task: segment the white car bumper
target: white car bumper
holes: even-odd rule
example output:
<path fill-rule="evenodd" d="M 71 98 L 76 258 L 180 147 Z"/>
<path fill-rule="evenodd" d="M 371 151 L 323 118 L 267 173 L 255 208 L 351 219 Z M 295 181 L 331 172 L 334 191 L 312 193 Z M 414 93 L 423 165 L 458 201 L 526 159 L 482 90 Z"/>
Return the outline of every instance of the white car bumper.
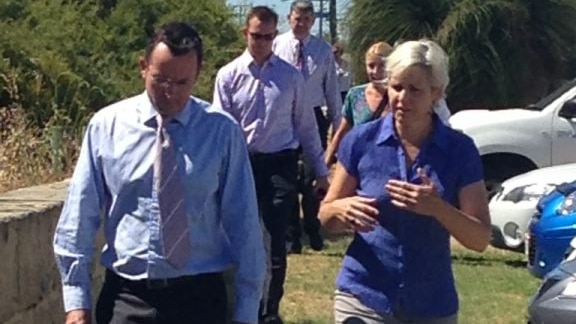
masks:
<path fill-rule="evenodd" d="M 537 201 L 525 201 L 516 203 L 507 201 L 491 201 L 489 205 L 492 225 L 492 239 L 491 244 L 496 247 L 501 248 L 522 251 L 525 234 L 528 229 L 530 221 L 536 210 Z"/>

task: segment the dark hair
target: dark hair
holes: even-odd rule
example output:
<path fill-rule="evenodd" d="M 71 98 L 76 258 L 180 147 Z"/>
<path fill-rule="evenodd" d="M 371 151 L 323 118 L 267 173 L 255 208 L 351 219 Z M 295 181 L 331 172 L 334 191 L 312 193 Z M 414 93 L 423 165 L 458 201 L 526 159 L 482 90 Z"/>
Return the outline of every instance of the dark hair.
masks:
<path fill-rule="evenodd" d="M 185 55 L 194 52 L 197 57 L 199 66 L 201 65 L 203 57 L 203 47 L 201 38 L 195 28 L 190 24 L 183 22 L 172 22 L 163 25 L 155 31 L 155 32 L 149 39 L 145 54 L 145 60 L 148 61 L 153 51 L 159 43 L 163 43 L 167 45 L 173 55 L 178 56 Z"/>
<path fill-rule="evenodd" d="M 261 22 L 268 23 L 273 22 L 276 26 L 278 22 L 278 14 L 272 9 L 266 6 L 253 6 L 248 12 L 246 18 L 246 26 L 248 26 L 251 19 L 255 17 L 259 19 Z"/>
<path fill-rule="evenodd" d="M 290 7 L 290 13 L 294 12 L 309 13 L 315 14 L 314 9 L 313 3 L 311 1 L 307 0 L 295 0 L 297 1 L 293 1 Z"/>

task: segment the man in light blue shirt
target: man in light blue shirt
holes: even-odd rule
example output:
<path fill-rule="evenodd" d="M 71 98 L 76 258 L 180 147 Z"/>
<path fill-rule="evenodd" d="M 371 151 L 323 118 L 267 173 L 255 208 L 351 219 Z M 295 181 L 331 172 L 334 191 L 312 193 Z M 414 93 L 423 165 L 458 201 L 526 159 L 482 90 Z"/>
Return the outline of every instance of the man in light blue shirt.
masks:
<path fill-rule="evenodd" d="M 264 295 L 261 312 L 261 323 L 274 324 L 282 323 L 278 313 L 283 291 L 283 286 L 286 273 L 286 233 L 290 212 L 297 207 L 297 158 L 296 147 L 302 146 L 305 159 L 313 166 L 316 173 L 316 190 L 326 190 L 328 171 L 323 159 L 323 152 L 312 110 L 305 105 L 302 75 L 291 65 L 272 53 L 272 42 L 277 32 L 278 15 L 266 6 L 256 6 L 248 12 L 244 32 L 247 42 L 247 50 L 239 57 L 225 66 L 218 72 L 214 91 L 214 106 L 219 107 L 231 114 L 240 124 L 246 137 L 255 180 L 260 211 L 267 233 L 270 237 L 270 246 L 271 266 L 269 270 L 269 284 Z"/>
<path fill-rule="evenodd" d="M 305 81 L 305 95 L 307 108 L 313 110 L 319 131 L 323 148 L 327 148 L 327 137 L 330 122 L 334 130 L 338 129 L 341 118 L 342 103 L 336 70 L 335 60 L 331 45 L 324 40 L 310 34 L 315 19 L 314 8 L 311 1 L 303 0 L 296 0 L 291 5 L 288 19 L 291 30 L 276 37 L 273 46 L 274 53 L 299 69 L 304 77 Z M 320 225 L 317 218 L 320 199 L 312 189 L 312 183 L 314 179 L 314 168 L 304 160 L 303 167 L 300 174 L 299 189 L 302 194 L 302 208 L 304 219 L 304 228 L 309 238 L 311 247 L 315 250 L 322 250 L 323 242 L 319 234 Z M 300 208 L 296 208 L 293 213 L 290 233 L 292 244 L 292 252 L 297 253 L 301 252 L 300 237 Z M 326 104 L 328 120 L 324 115 L 321 106 Z"/>
<path fill-rule="evenodd" d="M 140 66 L 146 89 L 143 94 L 121 101 L 99 111 L 89 123 L 65 204 L 55 233 L 54 248 L 62 278 L 66 323 L 90 323 L 92 305 L 90 276 L 95 234 L 102 223 L 106 242 L 100 261 L 106 268 L 106 279 L 96 307 L 96 323 L 225 323 L 227 301 L 222 272 L 233 265 L 236 270 L 234 323 L 256 323 L 265 272 L 265 254 L 258 216 L 254 182 L 242 132 L 235 122 L 220 112 L 210 109 L 207 103 L 190 96 L 202 63 L 202 42 L 194 28 L 184 23 L 170 23 L 160 27 L 151 38 Z M 165 199 L 176 203 L 166 206 Z"/>

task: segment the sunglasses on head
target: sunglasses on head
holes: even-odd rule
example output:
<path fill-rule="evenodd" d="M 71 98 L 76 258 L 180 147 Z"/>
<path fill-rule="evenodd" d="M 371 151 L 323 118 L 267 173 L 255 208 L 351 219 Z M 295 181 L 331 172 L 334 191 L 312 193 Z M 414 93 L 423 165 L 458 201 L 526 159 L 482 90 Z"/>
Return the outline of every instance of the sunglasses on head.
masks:
<path fill-rule="evenodd" d="M 270 41 L 274 40 L 275 36 L 276 36 L 276 32 L 271 33 L 267 34 L 263 34 L 257 33 L 249 32 L 249 35 L 256 40 L 263 40 Z"/>

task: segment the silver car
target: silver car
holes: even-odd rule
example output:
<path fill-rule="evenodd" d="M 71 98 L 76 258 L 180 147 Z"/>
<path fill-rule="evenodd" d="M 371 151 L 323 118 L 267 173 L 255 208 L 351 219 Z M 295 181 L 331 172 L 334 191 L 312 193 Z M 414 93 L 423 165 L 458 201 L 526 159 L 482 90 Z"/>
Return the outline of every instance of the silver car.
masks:
<path fill-rule="evenodd" d="M 537 292 L 532 298 L 528 308 L 529 324 L 572 324 L 576 323 L 576 249 L 576 239 L 572 239 L 566 259 L 554 270 L 547 274 Z"/>

